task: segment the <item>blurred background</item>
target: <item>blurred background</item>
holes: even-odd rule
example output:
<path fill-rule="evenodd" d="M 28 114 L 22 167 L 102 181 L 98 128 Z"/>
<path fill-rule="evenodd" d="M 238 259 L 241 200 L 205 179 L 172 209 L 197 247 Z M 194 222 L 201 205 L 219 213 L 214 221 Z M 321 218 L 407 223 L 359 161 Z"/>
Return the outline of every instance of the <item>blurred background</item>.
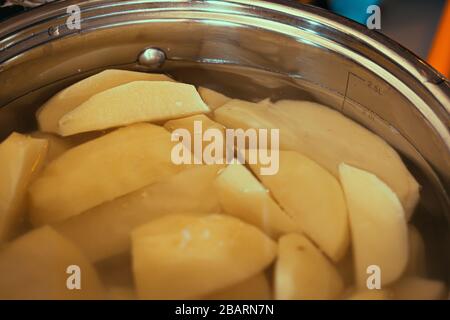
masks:
<path fill-rule="evenodd" d="M 370 5 L 378 5 L 381 10 L 381 32 L 395 40 L 428 62 L 446 76 L 450 78 L 450 0 L 284 0 L 318 6 L 332 11 L 360 23 L 365 24 L 368 18 L 367 9 Z M 0 21 L 36 6 L 52 0 L 0 0 Z"/>
<path fill-rule="evenodd" d="M 450 0 L 296 0 L 302 3 L 319 6 L 325 8 L 362 24 L 366 24 L 368 16 L 367 11 L 368 6 L 373 5 L 379 5 L 381 12 L 381 27 L 380 32 L 395 40 L 428 62 L 446 76 L 450 78 Z"/>

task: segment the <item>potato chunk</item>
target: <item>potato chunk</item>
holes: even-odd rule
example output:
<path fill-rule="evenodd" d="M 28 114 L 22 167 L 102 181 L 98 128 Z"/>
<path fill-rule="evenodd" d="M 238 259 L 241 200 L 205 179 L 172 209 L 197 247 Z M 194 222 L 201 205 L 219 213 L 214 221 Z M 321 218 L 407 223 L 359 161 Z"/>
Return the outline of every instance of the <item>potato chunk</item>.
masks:
<path fill-rule="evenodd" d="M 427 279 L 419 277 L 407 277 L 402 279 L 398 282 L 393 285 L 392 288 L 395 298 L 399 300 L 436 300 L 445 299 L 448 292 L 447 287 L 444 282 L 436 280 Z"/>
<path fill-rule="evenodd" d="M 223 94 L 208 88 L 204 87 L 199 87 L 198 91 L 201 97 L 206 104 L 213 110 L 218 108 L 222 106 L 226 103 L 232 99 L 228 97 Z"/>
<path fill-rule="evenodd" d="M 94 268 L 79 250 L 74 245 L 48 226 L 34 230 L 15 240 L 5 247 L 0 253 L 0 299 L 104 299 L 104 290 Z M 68 289 L 67 283 L 72 283 L 69 278 L 72 274 L 67 272 L 69 266 L 79 266 L 81 289 Z"/>
<path fill-rule="evenodd" d="M 270 285 L 266 275 L 262 272 L 236 285 L 229 287 L 205 297 L 206 300 L 270 300 L 272 296 Z"/>
<path fill-rule="evenodd" d="M 405 210 L 407 217 L 411 216 L 419 198 L 419 185 L 402 161 L 396 151 L 381 138 L 337 111 L 319 104 L 307 101 L 293 101 L 285 100 L 272 104 L 257 104 L 239 100 L 232 100 L 214 111 L 214 120 L 229 128 L 272 128 L 280 130 L 280 150 L 291 150 L 298 151 L 316 162 L 332 173 L 335 177 L 339 177 L 339 164 L 343 162 L 351 164 L 375 174 L 388 184 L 391 189 L 397 194 Z"/>
<path fill-rule="evenodd" d="M 285 213 L 272 198 L 268 191 L 252 174 L 246 167 L 241 164 L 231 164 L 225 169 L 221 173 L 217 178 L 215 183 L 220 203 L 225 212 L 258 227 L 272 237 L 277 238 L 281 235 L 300 230 L 294 219 Z"/>
<path fill-rule="evenodd" d="M 106 90 L 95 95 L 61 118 L 59 122 L 59 133 L 64 136 L 85 132 L 106 129 L 141 122 L 152 122 L 166 120 L 210 111 L 207 105 L 203 102 L 194 86 L 188 84 L 165 81 L 135 81 Z"/>
<path fill-rule="evenodd" d="M 13 133 L 4 141 L 0 145 L 0 243 L 9 239 L 17 233 L 24 218 L 26 199 L 26 194 L 29 183 L 41 166 L 45 158 L 48 146 L 47 140 L 31 138 L 17 133 Z"/>
<path fill-rule="evenodd" d="M 92 261 L 99 261 L 126 252 L 130 249 L 130 234 L 133 229 L 165 215 L 176 213 L 201 213 L 205 214 L 218 212 L 220 208 L 213 184 L 218 172 L 223 166 L 207 166 L 196 166 L 131 193 L 96 207 L 56 225 L 56 229 L 79 246 Z"/>
<path fill-rule="evenodd" d="M 201 297 L 236 284 L 259 273 L 271 263 L 276 254 L 276 246 L 273 241 L 258 229 L 235 218 L 223 215 L 210 215 L 202 217 L 172 215 L 152 222 L 135 230 L 132 235 L 132 244 L 133 266 L 138 295 L 142 299 L 191 299 Z"/>
<path fill-rule="evenodd" d="M 408 259 L 408 240 L 406 218 L 399 199 L 391 189 L 374 175 L 366 171 L 343 164 L 340 167 L 341 182 L 344 190 L 349 212 L 355 268 L 356 285 L 365 289 L 368 276 L 367 268 L 372 265 L 378 266 L 381 271 L 381 281 L 382 287 L 398 279 L 405 269 Z"/>
<path fill-rule="evenodd" d="M 364 290 L 360 290 L 352 293 L 347 299 L 350 300 L 390 300 L 393 298 L 393 294 L 391 290 L 383 289 L 374 289 L 370 290 L 366 289 Z"/>
<path fill-rule="evenodd" d="M 138 72 L 111 69 L 99 73 L 78 82 L 66 88 L 55 95 L 49 100 L 37 111 L 36 115 L 40 130 L 46 132 L 58 133 L 58 122 L 64 115 L 74 109 L 94 95 L 105 90 L 127 83 L 140 80 L 154 81 L 174 81 L 170 78 L 161 74 L 153 74 Z"/>
<path fill-rule="evenodd" d="M 346 254 L 349 244 L 349 231 L 347 210 L 342 189 L 337 179 L 319 165 L 310 159 L 294 151 L 280 151 L 279 160 L 279 172 L 273 175 L 261 175 L 260 170 L 260 164 L 250 164 L 251 169 L 271 192 L 280 205 L 296 222 L 301 229 L 334 261 L 338 261 Z"/>
<path fill-rule="evenodd" d="M 89 141 L 93 139 L 97 138 L 105 134 L 107 132 L 93 132 L 76 135 L 68 137 L 62 137 L 55 134 L 39 131 L 35 131 L 30 134 L 31 137 L 39 139 L 43 139 L 47 140 L 48 144 L 48 151 L 44 162 L 44 166 L 48 164 L 70 149 L 76 146 Z"/>
<path fill-rule="evenodd" d="M 280 238 L 278 248 L 278 259 L 275 266 L 275 298 L 281 300 L 301 300 L 324 299 L 337 299 L 342 292 L 343 288 L 343 282 L 338 272 L 335 268 L 320 251 L 304 236 L 297 234 L 289 234 Z"/>
<path fill-rule="evenodd" d="M 119 129 L 99 138 L 95 139 L 69 150 L 46 167 L 40 176 L 30 187 L 30 214 L 32 222 L 37 225 L 59 221 L 78 214 L 104 202 L 109 201 L 176 173 L 186 167 L 182 165 L 175 165 L 171 160 L 171 150 L 174 145 L 170 140 L 170 133 L 162 127 L 146 124 L 138 124 Z"/>
<path fill-rule="evenodd" d="M 406 267 L 405 273 L 411 276 L 419 276 L 424 277 L 427 275 L 426 266 L 426 255 L 425 244 L 423 239 L 418 229 L 412 225 L 408 225 L 408 242 L 409 246 L 408 263 Z"/>

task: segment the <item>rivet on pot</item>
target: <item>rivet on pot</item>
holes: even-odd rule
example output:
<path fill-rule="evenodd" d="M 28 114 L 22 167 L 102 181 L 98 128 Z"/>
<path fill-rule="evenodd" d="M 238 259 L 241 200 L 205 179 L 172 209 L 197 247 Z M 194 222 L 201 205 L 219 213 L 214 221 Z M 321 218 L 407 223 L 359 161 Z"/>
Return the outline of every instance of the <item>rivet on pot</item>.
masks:
<path fill-rule="evenodd" d="M 166 60 L 166 56 L 164 52 L 160 49 L 156 48 L 147 48 L 139 55 L 138 59 L 138 63 L 142 66 L 147 67 L 145 68 L 155 69 L 159 68 L 165 61 Z"/>
<path fill-rule="evenodd" d="M 51 36 L 58 36 L 60 32 L 59 27 L 60 26 L 50 26 L 48 30 L 48 34 Z"/>

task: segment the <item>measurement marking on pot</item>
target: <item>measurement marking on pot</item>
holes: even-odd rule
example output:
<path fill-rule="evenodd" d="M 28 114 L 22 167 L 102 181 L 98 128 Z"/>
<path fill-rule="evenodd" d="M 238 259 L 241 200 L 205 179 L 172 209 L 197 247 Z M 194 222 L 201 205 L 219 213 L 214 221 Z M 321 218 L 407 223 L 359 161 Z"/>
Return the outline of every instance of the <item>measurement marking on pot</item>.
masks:
<path fill-rule="evenodd" d="M 377 122 L 382 124 L 387 127 L 392 128 L 392 125 L 369 107 L 365 106 L 365 102 L 372 101 L 366 95 L 363 99 L 360 94 L 365 93 L 371 95 L 373 99 L 377 99 L 383 97 L 383 91 L 380 86 L 376 84 L 372 81 L 348 71 L 347 76 L 346 87 L 342 104 L 342 112 L 346 114 L 356 112 L 360 114 L 371 122 Z M 352 78 L 359 81 L 351 82 Z M 370 91 L 364 91 L 368 89 Z"/>
<path fill-rule="evenodd" d="M 344 95 L 344 98 L 342 103 L 341 112 L 344 112 L 344 108 L 347 97 L 348 90 L 349 84 L 350 72 L 347 73 L 346 87 Z"/>

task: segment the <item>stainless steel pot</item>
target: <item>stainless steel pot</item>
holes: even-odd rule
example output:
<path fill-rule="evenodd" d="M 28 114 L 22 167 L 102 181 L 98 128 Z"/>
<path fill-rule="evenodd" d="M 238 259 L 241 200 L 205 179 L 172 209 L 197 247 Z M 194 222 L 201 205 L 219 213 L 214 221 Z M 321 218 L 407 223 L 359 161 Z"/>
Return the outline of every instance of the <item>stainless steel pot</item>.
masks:
<path fill-rule="evenodd" d="M 357 24 L 314 7 L 302 6 L 294 7 L 266 1 L 248 0 L 218 1 L 157 0 L 153 1 L 61 1 L 44 6 L 0 24 L 0 139 L 14 130 L 27 132 L 35 127 L 34 112 L 39 105 L 60 89 L 76 81 L 106 68 L 118 68 L 167 73 L 179 80 L 216 89 L 234 97 L 255 100 L 268 97 L 308 99 L 318 101 L 338 110 L 369 128 L 391 143 L 402 155 L 422 186 L 422 197 L 414 221 L 427 236 L 431 274 L 441 277 L 449 276 L 450 245 L 449 236 L 450 205 L 448 195 L 450 183 L 450 135 L 449 130 L 450 84 L 445 78 L 407 50 L 382 35 Z M 68 17 L 66 7 L 75 3 L 81 8 L 81 30 L 71 30 L 66 24 Z"/>

